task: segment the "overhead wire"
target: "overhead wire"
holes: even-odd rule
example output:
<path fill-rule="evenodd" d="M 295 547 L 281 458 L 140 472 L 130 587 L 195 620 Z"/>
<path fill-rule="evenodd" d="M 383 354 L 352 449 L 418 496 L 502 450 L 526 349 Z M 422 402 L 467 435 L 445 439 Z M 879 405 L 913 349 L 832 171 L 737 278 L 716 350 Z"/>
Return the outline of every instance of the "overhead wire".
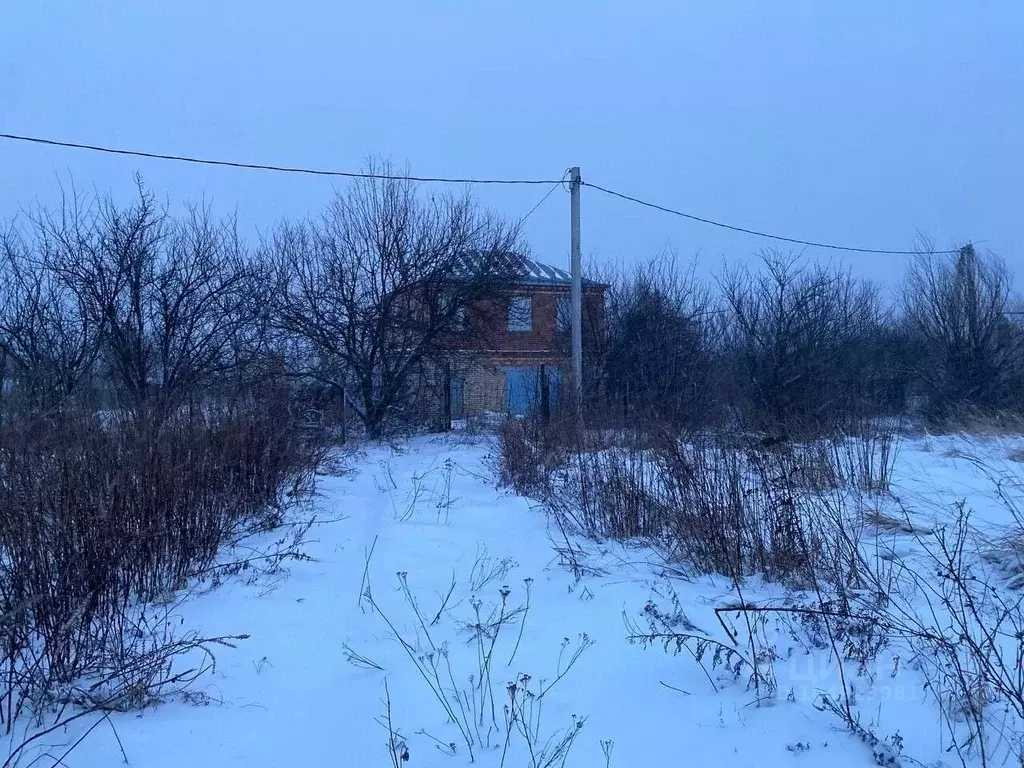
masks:
<path fill-rule="evenodd" d="M 548 198 L 557 186 L 563 186 L 568 172 L 558 180 L 546 179 L 471 178 L 418 176 L 346 171 L 223 160 L 127 149 L 10 133 L 0 133 L 0 139 L 124 156 L 182 162 L 194 164 L 307 175 L 332 177 L 475 185 L 551 185 L 551 188 L 521 221 L 528 219 Z M 882 249 L 847 246 L 780 235 L 729 224 L 655 203 L 589 182 L 581 180 L 580 183 L 604 194 L 648 208 L 696 222 L 731 231 L 786 243 L 831 250 L 865 254 L 888 255 L 918 255 L 920 251 L 895 249 Z M 959 249 L 928 252 L 932 254 L 958 254 Z"/>
<path fill-rule="evenodd" d="M 892 255 L 918 255 L 920 251 L 879 249 L 846 246 L 813 241 L 779 235 L 728 224 L 667 207 L 603 187 L 590 182 L 582 181 L 583 185 L 612 196 L 649 208 L 701 223 L 732 231 L 778 241 L 818 248 L 867 254 Z M 959 249 L 954 250 L 934 251 L 927 252 L 933 254 L 949 254 L 958 253 Z"/>
<path fill-rule="evenodd" d="M 561 180 L 539 179 L 511 179 L 424 177 L 419 176 L 342 171 L 303 167 L 285 166 L 213 159 L 126 149 L 7 133 L 0 133 L 0 138 L 43 145 L 86 150 L 95 152 L 152 159 L 175 161 L 196 164 L 319 176 L 365 179 L 395 180 L 428 183 L 441 183 L 509 185 L 537 185 L 558 184 Z"/>
<path fill-rule="evenodd" d="M 559 181 L 554 183 L 546 193 L 530 210 L 519 222 L 520 225 L 526 222 L 535 211 L 543 205 L 543 204 L 558 187 L 562 187 L 564 191 L 564 182 L 569 173 L 567 169 L 562 178 Z"/>

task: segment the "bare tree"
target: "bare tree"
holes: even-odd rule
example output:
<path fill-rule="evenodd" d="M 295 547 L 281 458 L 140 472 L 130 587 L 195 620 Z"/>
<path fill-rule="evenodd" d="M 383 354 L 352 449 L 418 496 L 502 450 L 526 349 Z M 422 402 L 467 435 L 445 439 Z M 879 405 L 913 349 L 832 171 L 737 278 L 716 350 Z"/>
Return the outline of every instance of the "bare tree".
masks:
<path fill-rule="evenodd" d="M 233 221 L 214 222 L 208 209 L 190 205 L 185 216 L 175 220 L 138 181 L 139 196 L 133 204 L 122 208 L 106 197 L 87 205 L 80 197 L 67 200 L 59 215 L 48 213 L 39 216 L 39 226 L 47 243 L 48 268 L 72 291 L 92 327 L 99 328 L 103 365 L 117 392 L 126 397 L 128 406 L 166 414 L 200 389 L 238 366 L 238 341 L 250 322 L 252 279 Z"/>
<path fill-rule="evenodd" d="M 433 379 L 428 369 L 444 357 L 451 334 L 469 332 L 475 310 L 481 303 L 500 298 L 514 276 L 508 256 L 517 246 L 517 230 L 478 208 L 469 195 L 423 197 L 414 183 L 394 178 L 377 179 L 363 178 L 338 194 L 319 220 L 279 226 L 263 249 L 275 267 L 278 276 L 276 326 L 291 345 L 290 356 L 295 372 L 318 379 L 336 390 L 351 391 L 359 404 L 356 409 L 370 437 L 379 437 L 419 397 L 419 384 Z M 386 164 L 368 169 L 386 176 L 398 175 Z"/>
<path fill-rule="evenodd" d="M 764 270 L 756 274 L 744 269 L 729 270 L 719 279 L 730 313 L 731 343 L 736 361 L 741 411 L 751 418 L 751 426 L 782 436 L 803 429 L 828 431 L 845 427 L 852 416 L 860 414 L 877 400 L 877 385 L 889 372 L 877 369 L 877 341 L 887 321 L 876 286 L 855 279 L 847 272 L 820 266 L 802 265 L 794 258 L 771 252 L 764 255 Z"/>
<path fill-rule="evenodd" d="M 0 270 L 3 286 L 0 290 L 0 352 L 4 365 L 0 375 L 9 374 L 8 388 L 27 398 L 29 404 L 46 408 L 52 407 L 79 390 L 91 373 L 99 351 L 99 327 L 88 315 L 75 295 L 46 266 L 50 244 L 42 231 L 40 237 L 27 240 L 13 226 L 0 236 Z"/>
<path fill-rule="evenodd" d="M 715 314 L 708 290 L 696 280 L 692 270 L 682 271 L 672 255 L 664 255 L 641 265 L 631 272 L 618 274 L 608 279 L 606 323 L 607 333 L 603 359 L 607 393 L 614 409 L 625 416 L 676 429 L 706 425 L 715 418 L 715 395 L 710 385 L 716 363 Z"/>
<path fill-rule="evenodd" d="M 1014 394 L 1012 390 L 1013 368 L 1019 357 L 1015 348 L 1019 338 L 1007 313 L 1010 308 L 1012 277 L 1004 262 L 993 254 L 979 255 L 973 246 L 965 246 L 952 256 L 935 254 L 927 245 L 910 265 L 904 287 L 904 305 L 908 322 L 926 350 L 926 357 L 916 372 L 926 388 L 931 416 L 944 419 L 963 407 L 994 409 L 1006 407 Z"/>

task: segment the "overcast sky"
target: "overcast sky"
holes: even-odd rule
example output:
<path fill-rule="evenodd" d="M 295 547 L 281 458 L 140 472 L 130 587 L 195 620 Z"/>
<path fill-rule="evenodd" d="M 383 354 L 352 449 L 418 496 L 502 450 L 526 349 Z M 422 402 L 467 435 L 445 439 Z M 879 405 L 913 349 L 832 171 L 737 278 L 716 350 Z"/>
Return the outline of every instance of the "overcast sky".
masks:
<path fill-rule="evenodd" d="M 190 0 L 167 2 L 7 1 L 0 4 L 0 131 L 129 148 L 276 164 L 357 169 L 368 155 L 386 156 L 421 175 L 558 178 L 569 165 L 579 165 L 586 180 L 705 217 L 800 238 L 875 248 L 909 248 L 920 231 L 942 246 L 978 239 L 1024 273 L 1024 3 L 1003 1 L 921 0 L 658 2 L 526 0 L 502 3 L 445 0 L 394 2 Z M 127 196 L 137 170 L 154 190 L 174 201 L 206 198 L 218 211 L 235 211 L 249 229 L 320 211 L 332 193 L 332 180 L 104 156 L 0 141 L 0 214 L 7 218 L 24 205 L 58 199 L 58 178 Z M 699 253 L 703 269 L 746 258 L 769 243 L 642 209 L 583 189 L 583 253 L 593 263 L 631 262 L 671 245 L 682 257 Z M 528 221 L 527 235 L 537 259 L 563 265 L 568 255 L 568 195 L 558 189 Z M 545 188 L 479 189 L 479 199 L 513 218 L 523 215 L 541 199 Z M 903 273 L 900 257 L 848 256 L 861 274 L 888 282 Z"/>

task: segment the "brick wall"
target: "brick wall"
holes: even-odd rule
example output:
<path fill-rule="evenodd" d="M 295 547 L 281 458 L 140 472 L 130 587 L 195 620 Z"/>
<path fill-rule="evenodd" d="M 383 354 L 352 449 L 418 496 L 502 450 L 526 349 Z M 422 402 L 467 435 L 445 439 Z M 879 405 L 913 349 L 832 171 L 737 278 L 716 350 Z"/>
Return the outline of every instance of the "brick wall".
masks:
<path fill-rule="evenodd" d="M 501 413 L 507 409 L 505 368 L 543 365 L 560 368 L 564 393 L 569 382 L 571 347 L 570 334 L 556 327 L 558 297 L 568 298 L 571 294 L 569 286 L 523 287 L 513 295 L 529 295 L 532 299 L 532 322 L 530 331 L 508 331 L 508 310 L 506 302 L 482 302 L 470 309 L 468 330 L 464 333 L 456 335 L 448 341 L 449 348 L 465 351 L 461 361 L 452 367 L 452 375 L 463 380 L 463 406 L 465 415 L 476 415 L 488 411 Z M 594 349 L 603 328 L 604 304 L 603 286 L 587 286 L 584 290 L 584 344 L 585 354 Z"/>
<path fill-rule="evenodd" d="M 526 287 L 513 295 L 519 296 L 528 295 L 532 301 L 532 323 L 530 331 L 508 331 L 508 304 L 503 301 L 487 301 L 479 303 L 470 309 L 467 332 L 452 337 L 448 342 L 452 348 L 483 352 L 487 354 L 511 356 L 528 355 L 533 357 L 559 358 L 570 354 L 570 341 L 568 332 L 558 330 L 556 321 L 558 297 L 568 298 L 571 294 L 568 286 Z M 584 337 L 599 333 L 603 322 L 603 287 L 586 287 L 584 294 Z M 586 347 L 592 346 L 592 339 L 585 338 Z"/>
<path fill-rule="evenodd" d="M 506 394 L 504 373 L 500 366 L 490 361 L 482 361 L 473 367 L 467 374 L 465 378 L 465 394 L 464 406 L 467 414 L 477 415 L 486 412 L 504 412 L 506 407 L 505 398 Z"/>
<path fill-rule="evenodd" d="M 545 365 L 550 369 L 559 368 L 563 383 L 568 383 L 569 364 L 567 359 L 554 362 L 545 359 L 514 357 L 496 357 L 478 361 L 461 372 L 464 383 L 464 408 L 467 415 L 477 415 L 487 411 L 501 413 L 507 409 L 505 371 L 506 367 L 518 367 L 532 365 Z"/>

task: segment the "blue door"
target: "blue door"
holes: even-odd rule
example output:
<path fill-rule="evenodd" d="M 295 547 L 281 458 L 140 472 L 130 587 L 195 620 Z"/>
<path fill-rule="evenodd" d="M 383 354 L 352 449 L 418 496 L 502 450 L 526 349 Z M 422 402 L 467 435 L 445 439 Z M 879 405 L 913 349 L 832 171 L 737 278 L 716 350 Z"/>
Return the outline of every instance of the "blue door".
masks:
<path fill-rule="evenodd" d="M 534 408 L 539 405 L 540 383 L 539 367 L 532 366 L 505 368 L 506 388 L 506 407 L 508 412 L 517 416 L 525 416 Z"/>
<path fill-rule="evenodd" d="M 524 366 L 505 369 L 506 381 L 506 395 L 507 411 L 513 415 L 524 416 L 541 407 L 541 366 Z M 561 369 L 556 366 L 545 366 L 545 375 L 548 387 L 548 406 L 550 411 L 557 411 L 561 390 Z"/>

